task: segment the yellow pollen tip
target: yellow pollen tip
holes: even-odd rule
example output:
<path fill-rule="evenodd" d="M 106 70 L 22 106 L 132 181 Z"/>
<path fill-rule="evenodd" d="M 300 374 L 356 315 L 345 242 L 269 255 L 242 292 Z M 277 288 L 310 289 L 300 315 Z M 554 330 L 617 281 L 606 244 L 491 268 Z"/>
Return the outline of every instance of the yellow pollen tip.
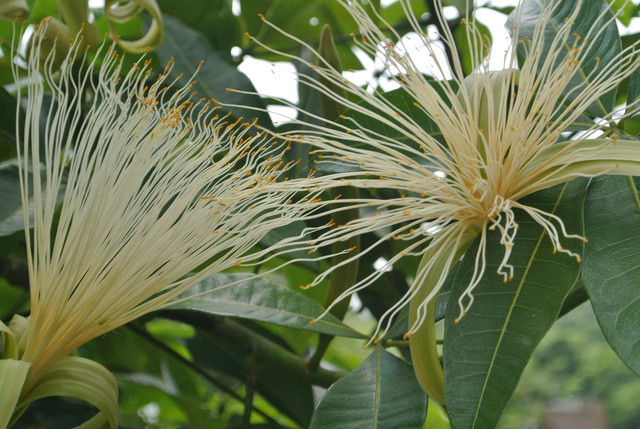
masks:
<path fill-rule="evenodd" d="M 313 325 L 318 321 L 315 319 L 313 320 L 312 320 L 307 324 L 309 325 Z"/>
<path fill-rule="evenodd" d="M 412 334 L 410 332 L 406 332 L 403 336 L 403 340 L 408 340 L 409 338 Z"/>
<path fill-rule="evenodd" d="M 299 285 L 300 289 L 305 290 L 306 290 L 312 287 L 312 284 L 310 283 L 306 285 Z"/>

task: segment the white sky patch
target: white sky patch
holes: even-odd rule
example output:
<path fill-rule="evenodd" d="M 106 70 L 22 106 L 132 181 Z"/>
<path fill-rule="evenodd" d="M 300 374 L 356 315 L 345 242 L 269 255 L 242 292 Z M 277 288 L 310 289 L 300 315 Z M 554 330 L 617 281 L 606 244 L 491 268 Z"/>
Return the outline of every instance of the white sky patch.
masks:
<path fill-rule="evenodd" d="M 245 56 L 238 69 L 246 74 L 250 78 L 258 93 L 267 97 L 277 97 L 295 104 L 299 102 L 297 86 L 297 79 L 295 73 L 295 67 L 290 62 L 272 62 L 256 59 L 249 56 Z M 268 105 L 267 109 L 275 126 L 279 123 L 290 121 L 297 117 L 297 111 L 293 108 L 280 105 Z"/>
<path fill-rule="evenodd" d="M 354 293 L 351 297 L 349 304 L 349 309 L 355 312 L 357 312 L 361 311 L 363 307 L 363 303 L 361 299 L 359 297 L 357 293 Z"/>
<path fill-rule="evenodd" d="M 373 264 L 374 269 L 378 271 L 390 272 L 393 268 L 392 267 L 385 258 L 381 257 L 379 257 Z"/>

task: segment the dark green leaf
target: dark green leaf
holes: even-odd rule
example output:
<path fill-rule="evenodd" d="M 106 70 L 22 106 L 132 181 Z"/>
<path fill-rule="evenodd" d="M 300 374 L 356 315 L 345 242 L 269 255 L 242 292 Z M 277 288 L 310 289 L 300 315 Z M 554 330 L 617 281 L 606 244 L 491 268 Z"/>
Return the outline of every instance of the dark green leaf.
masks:
<path fill-rule="evenodd" d="M 3 88 L 0 87 L 0 117 L 3 119 L 0 122 L 0 161 L 4 161 L 16 156 L 16 99 Z M 21 115 L 20 119 L 21 127 L 22 128 L 24 121 L 24 115 Z"/>
<path fill-rule="evenodd" d="M 168 14 L 179 19 L 191 28 L 200 32 L 211 43 L 213 47 L 223 55 L 230 59 L 230 49 L 234 46 L 240 45 L 241 41 L 241 32 L 237 17 L 233 15 L 231 1 L 225 0 L 192 1 L 187 8 L 183 3 L 172 0 L 159 0 L 158 3 L 164 15 Z"/>
<path fill-rule="evenodd" d="M 457 324 L 453 321 L 459 316 L 458 299 L 467 287 L 473 271 L 478 242 L 468 251 L 456 274 L 445 316 L 444 364 L 447 408 L 453 428 L 489 428 L 495 426 L 536 346 L 557 318 L 565 297 L 578 277 L 580 267 L 575 259 L 564 254 L 553 254 L 553 248 L 543 228 L 522 212 L 517 211 L 516 217 L 519 227 L 509 262 L 515 267 L 514 279 L 505 285 L 496 271 L 505 253 L 498 231 L 489 232 L 487 239 L 486 272 L 474 291 L 475 300 L 468 313 Z M 570 233 L 582 234 L 582 207 L 587 181 L 582 179 L 533 194 L 521 202 L 560 216 Z M 582 253 L 583 241 L 564 239 L 563 244 L 578 254 Z"/>
<path fill-rule="evenodd" d="M 19 175 L 17 161 L 6 161 L 0 164 L 0 195 L 4 196 L 0 200 L 0 237 L 8 235 L 20 230 L 24 229 L 24 221 L 23 217 Z"/>
<path fill-rule="evenodd" d="M 314 412 L 311 424 L 311 429 L 336 428 L 376 428 L 381 429 L 390 428 L 423 428 L 427 409 L 427 398 L 418 383 L 410 365 L 378 346 L 370 356 L 356 369 L 332 385 L 320 401 Z"/>
<path fill-rule="evenodd" d="M 576 89 L 584 86 L 588 79 L 594 80 L 598 73 L 592 74 L 599 64 L 609 65 L 621 51 L 621 43 L 615 20 L 605 0 L 565 0 L 559 3 L 552 13 L 551 22 L 545 26 L 545 49 L 534 54 L 541 56 L 540 65 L 557 33 L 557 28 L 566 24 L 565 19 L 569 19 L 578 8 L 579 12 L 573 20 L 572 34 L 580 35 L 584 39 L 594 27 L 598 27 L 597 43 L 591 40 L 584 60 L 563 93 L 570 101 L 575 97 L 570 94 L 576 93 Z M 523 41 L 526 37 L 532 38 L 538 27 L 542 4 L 549 4 L 538 0 L 527 0 L 520 4 L 521 10 L 517 9 L 510 14 L 505 25 L 507 30 L 512 34 L 516 16 L 520 16 L 518 27 L 518 37 Z M 610 113 L 614 107 L 616 91 L 614 88 L 598 100 L 587 109 L 588 112 L 599 117 Z M 565 61 L 566 57 L 561 56 L 555 61 Z M 568 50 L 573 40 L 566 44 Z M 521 55 L 525 52 L 518 50 Z M 592 33 L 590 37 L 596 36 Z"/>
<path fill-rule="evenodd" d="M 199 330 L 194 338 L 188 340 L 187 344 L 196 364 L 223 375 L 234 378 L 242 382 L 247 382 L 249 378 L 255 378 L 255 389 L 283 413 L 307 427 L 313 410 L 313 399 L 311 387 L 306 380 L 302 380 L 292 375 L 288 369 L 262 360 L 260 355 L 255 353 L 251 344 L 235 339 L 231 339 L 224 335 L 217 335 Z"/>
<path fill-rule="evenodd" d="M 201 282 L 187 294 L 195 294 L 209 289 L 215 291 L 172 306 L 168 309 L 192 310 L 217 315 L 230 316 L 270 323 L 291 328 L 307 330 L 328 334 L 357 338 L 363 336 L 329 314 L 312 325 L 308 324 L 324 311 L 318 303 L 298 292 L 276 284 L 265 278 L 251 278 L 250 274 L 242 273 L 220 274 L 211 277 Z M 240 282 L 230 286 L 226 286 L 233 282 Z"/>
<path fill-rule="evenodd" d="M 214 50 L 206 39 L 200 34 L 173 17 L 164 16 L 165 32 L 165 42 L 156 50 L 161 62 L 168 63 L 171 59 L 175 59 L 175 64 L 170 72 L 176 77 L 182 73 L 180 81 L 184 84 L 195 75 L 196 84 L 194 88 L 198 95 L 207 99 L 216 99 L 224 103 L 252 106 L 260 105 L 260 98 L 256 95 L 246 95 L 227 91 L 227 88 L 246 91 L 255 92 L 255 88 L 247 77 L 234 66 L 226 62 L 222 54 Z M 245 121 L 250 122 L 255 118 L 266 128 L 274 128 L 267 113 L 244 108 L 224 108 L 228 111 L 231 110 L 234 117 L 243 117 Z M 201 60 L 205 62 L 200 69 Z"/>
<path fill-rule="evenodd" d="M 640 376 L 640 296 L 638 292 L 638 282 L 640 278 L 640 178 L 617 177 L 613 176 L 595 179 L 589 187 L 585 204 L 585 233 L 589 240 L 586 246 L 582 275 L 595 313 L 602 330 L 608 342 L 627 366 Z"/>

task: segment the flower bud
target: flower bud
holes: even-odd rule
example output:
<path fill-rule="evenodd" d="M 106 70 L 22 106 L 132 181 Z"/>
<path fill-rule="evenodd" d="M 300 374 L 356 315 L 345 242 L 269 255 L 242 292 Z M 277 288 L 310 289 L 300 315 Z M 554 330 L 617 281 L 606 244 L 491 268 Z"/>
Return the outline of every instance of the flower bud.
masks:
<path fill-rule="evenodd" d="M 50 68 L 53 70 L 57 70 L 68 55 L 70 46 L 70 37 L 68 27 L 55 18 L 48 16 L 40 25 L 44 26 L 43 30 L 34 32 L 28 43 L 27 52 L 28 57 L 32 57 L 31 50 L 35 48 L 39 50 L 40 63 L 39 64 L 40 71 Z"/>
<path fill-rule="evenodd" d="M 27 18 L 29 14 L 29 9 L 25 1 L 26 0 L 0 0 L 0 18 L 9 21 L 13 21 L 14 19 L 23 20 Z"/>

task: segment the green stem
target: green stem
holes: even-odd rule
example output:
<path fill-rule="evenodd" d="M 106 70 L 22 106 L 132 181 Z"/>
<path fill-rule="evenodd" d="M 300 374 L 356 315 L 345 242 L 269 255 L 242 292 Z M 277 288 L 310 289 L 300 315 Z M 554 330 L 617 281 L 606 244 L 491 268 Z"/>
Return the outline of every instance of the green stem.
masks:
<path fill-rule="evenodd" d="M 327 388 L 346 374 L 342 371 L 332 371 L 321 368 L 312 372 L 308 371 L 305 360 L 232 319 L 213 316 L 206 316 L 185 311 L 162 311 L 161 316 L 190 324 L 194 327 L 208 331 L 220 338 L 227 340 L 233 344 L 238 344 L 244 347 L 255 347 L 257 357 L 259 356 L 264 367 L 277 368 L 287 375 L 301 380 L 306 383 Z"/>
<path fill-rule="evenodd" d="M 219 389 L 238 401 L 244 403 L 245 399 L 231 388 L 226 385 L 223 381 L 184 357 L 149 333 L 145 329 L 134 324 L 130 324 L 125 326 L 136 334 L 150 343 L 185 366 L 201 376 Z M 253 411 L 260 415 L 275 428 L 281 428 L 284 426 L 281 425 L 265 412 L 256 407 L 252 407 Z"/>
<path fill-rule="evenodd" d="M 445 404 L 444 389 L 444 374 L 438 353 L 435 329 L 435 318 L 438 293 L 427 304 L 426 318 L 418 330 L 409 337 L 411 355 L 415 373 L 420 384 L 429 397 L 441 404 Z M 467 250 L 477 235 L 477 230 L 470 228 L 459 238 L 455 237 L 451 240 L 442 241 L 441 245 L 432 248 L 424 254 L 418 269 L 418 273 L 426 266 L 430 264 L 430 268 L 423 281 L 418 287 L 418 292 L 411 300 L 409 310 L 409 326 L 411 327 L 418 317 L 418 309 L 427 296 L 433 292 L 452 252 L 454 252 L 453 261 L 450 268 L 458 261 Z"/>

